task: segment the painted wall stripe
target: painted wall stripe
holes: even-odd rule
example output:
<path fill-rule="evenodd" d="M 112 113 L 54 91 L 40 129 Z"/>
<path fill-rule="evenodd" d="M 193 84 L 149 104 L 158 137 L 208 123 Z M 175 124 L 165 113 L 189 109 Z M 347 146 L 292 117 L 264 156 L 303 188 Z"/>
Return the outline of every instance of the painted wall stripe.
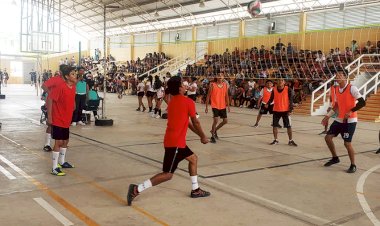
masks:
<path fill-rule="evenodd" d="M 42 198 L 40 197 L 38 198 L 34 198 L 35 201 L 43 208 L 53 216 L 60 222 L 65 226 L 68 226 L 75 225 L 65 217 L 58 211 Z"/>
<path fill-rule="evenodd" d="M 17 178 L 14 176 L 8 171 L 0 165 L 0 172 L 2 172 L 8 179 L 13 180 Z"/>
<path fill-rule="evenodd" d="M 368 203 L 365 198 L 364 191 L 364 185 L 367 178 L 370 174 L 380 168 L 380 164 L 378 165 L 377 165 L 368 170 L 361 175 L 357 183 L 356 190 L 358 199 L 361 206 L 364 212 L 370 220 L 375 226 L 380 226 L 380 222 L 374 214 L 371 209 Z"/>
<path fill-rule="evenodd" d="M 45 185 L 37 180 L 30 176 L 21 169 L 15 165 L 7 159 L 1 155 L 0 156 L 0 160 L 7 164 L 9 166 L 14 170 L 17 172 L 36 186 L 41 190 L 45 192 L 56 201 L 63 206 L 69 211 L 79 218 L 80 219 L 86 224 L 90 226 L 98 226 L 100 225 L 87 216 L 78 209 L 51 190 Z"/>

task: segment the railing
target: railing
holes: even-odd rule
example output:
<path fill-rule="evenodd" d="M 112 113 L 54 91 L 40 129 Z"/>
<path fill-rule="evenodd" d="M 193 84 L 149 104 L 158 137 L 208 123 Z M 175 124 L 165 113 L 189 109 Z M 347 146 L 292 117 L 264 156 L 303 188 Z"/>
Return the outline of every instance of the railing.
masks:
<path fill-rule="evenodd" d="M 370 79 L 364 84 L 359 88 L 359 92 L 363 90 L 363 91 L 362 95 L 365 100 L 367 96 L 370 92 L 374 91 L 374 94 L 378 93 L 377 92 L 377 88 L 380 84 L 380 78 L 379 80 L 380 74 L 380 72 L 377 73 L 377 74 Z M 368 85 L 374 81 L 374 83 L 371 87 L 367 88 Z"/>
<path fill-rule="evenodd" d="M 330 89 L 328 89 L 328 84 L 329 84 L 335 79 L 336 75 L 333 76 L 323 84 L 312 92 L 311 105 L 310 110 L 310 114 L 313 115 L 314 109 L 314 105 L 319 99 L 323 98 L 323 102 L 325 103 L 326 101 L 326 97 L 328 93 L 329 91 L 330 93 Z M 315 97 L 316 93 L 323 88 L 324 89 L 323 93 L 321 93 L 316 99 Z"/>
<path fill-rule="evenodd" d="M 360 74 L 360 69 L 362 66 L 369 65 L 380 65 L 380 62 L 363 62 L 363 58 L 366 57 L 379 57 L 380 59 L 380 54 L 362 54 L 362 55 L 346 66 L 345 69 L 349 71 L 347 78 L 347 79 L 351 78 L 349 77 L 355 73 L 356 73 L 355 77 L 356 76 Z M 352 70 L 351 71 L 351 67 L 355 65 L 358 65 Z"/>
<path fill-rule="evenodd" d="M 139 77 L 143 77 L 148 76 L 154 71 L 158 71 L 161 67 L 165 67 L 165 66 L 170 64 L 175 61 L 179 58 L 181 57 L 179 56 L 178 56 L 174 58 L 169 60 L 170 61 L 167 61 L 155 67 L 150 70 L 143 73 L 139 75 Z"/>

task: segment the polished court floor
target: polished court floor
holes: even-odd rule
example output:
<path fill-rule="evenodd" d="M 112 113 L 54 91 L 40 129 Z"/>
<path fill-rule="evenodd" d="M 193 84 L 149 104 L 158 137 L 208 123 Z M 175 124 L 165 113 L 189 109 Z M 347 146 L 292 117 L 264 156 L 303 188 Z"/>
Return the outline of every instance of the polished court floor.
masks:
<path fill-rule="evenodd" d="M 10 85 L 2 91 L 7 95 L 5 100 L 0 100 L 0 121 L 2 125 L 0 132 L 0 226 L 25 225 L 137 225 L 229 225 L 274 225 L 349 225 L 354 226 L 379 225 L 380 213 L 380 156 L 373 153 L 378 147 L 378 134 L 380 124 L 359 122 L 353 143 L 356 152 L 358 171 L 354 174 L 348 174 L 344 171 L 349 167 L 349 161 L 341 138 L 334 139 L 342 163 L 328 168 L 322 166 L 330 156 L 322 136 L 317 135 L 321 130 L 320 117 L 292 116 L 294 139 L 299 147 L 288 147 L 286 130 L 280 130 L 280 144 L 275 146 L 268 145 L 273 139 L 270 116 L 263 117 L 259 128 L 251 128 L 258 111 L 244 108 L 232 108 L 228 123 L 219 133 L 220 140 L 215 144 L 202 144 L 193 132 L 188 133 L 188 144 L 199 157 L 199 180 L 202 188 L 211 192 L 211 197 L 202 199 L 193 199 L 189 197 L 191 186 L 186 163 L 182 162 L 172 180 L 148 190 L 137 197 L 131 207 L 126 206 L 126 192 L 129 184 L 141 182 L 160 171 L 163 158 L 163 137 L 166 121 L 162 119 L 152 119 L 148 113 L 136 112 L 137 100 L 135 96 L 125 96 L 120 100 L 113 94 L 107 95 L 107 115 L 115 121 L 114 127 L 95 127 L 93 122 L 89 125 L 72 127 L 67 159 L 77 167 L 66 171 L 66 177 L 51 176 L 51 154 L 42 151 L 45 137 L 45 126 L 39 123 L 41 102 L 33 87 L 26 85 Z M 209 132 L 212 120 L 210 114 L 204 114 L 204 106 L 198 103 L 197 107 L 204 132 Z"/>

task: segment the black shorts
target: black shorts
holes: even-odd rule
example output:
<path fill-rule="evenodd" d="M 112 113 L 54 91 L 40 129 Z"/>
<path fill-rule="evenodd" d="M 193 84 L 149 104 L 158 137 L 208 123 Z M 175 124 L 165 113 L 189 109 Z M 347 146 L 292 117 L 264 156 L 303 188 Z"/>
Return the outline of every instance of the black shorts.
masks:
<path fill-rule="evenodd" d="M 156 93 L 151 91 L 147 91 L 146 96 L 149 97 L 153 97 Z"/>
<path fill-rule="evenodd" d="M 268 106 L 268 108 L 265 108 L 265 104 L 262 103 L 260 107 L 259 114 L 268 114 L 268 112 L 271 114 L 273 114 L 273 104 Z"/>
<path fill-rule="evenodd" d="M 136 94 L 140 97 L 143 97 L 144 96 L 144 92 L 139 92 Z"/>
<path fill-rule="evenodd" d="M 291 128 L 290 115 L 289 117 L 288 112 L 273 112 L 273 117 L 272 126 L 275 127 L 281 128 L 281 126 L 279 124 L 279 120 L 282 118 L 284 126 L 284 128 Z"/>
<path fill-rule="evenodd" d="M 64 128 L 53 125 L 50 127 L 52 127 L 51 134 L 52 138 L 56 140 L 68 140 L 69 138 L 69 128 Z"/>
<path fill-rule="evenodd" d="M 212 108 L 213 114 L 214 119 L 215 117 L 219 117 L 223 119 L 223 118 L 227 118 L 227 113 L 226 109 L 220 109 Z"/>
<path fill-rule="evenodd" d="M 163 164 L 163 172 L 167 172 L 174 173 L 179 163 L 180 162 L 186 158 L 194 154 L 189 148 L 187 145 L 185 148 L 178 148 L 178 149 L 175 147 L 165 147 L 165 154 Z"/>
<path fill-rule="evenodd" d="M 195 103 L 195 100 L 196 102 L 197 96 L 196 94 L 191 94 L 187 96 L 189 97 L 188 98 L 192 99 Z"/>
<path fill-rule="evenodd" d="M 335 137 L 339 135 L 337 134 L 340 134 L 344 141 L 347 142 L 351 142 L 356 128 L 356 122 L 350 123 L 342 123 L 335 121 L 331 124 L 331 125 L 328 132 L 326 133 L 329 135 L 334 135 Z"/>

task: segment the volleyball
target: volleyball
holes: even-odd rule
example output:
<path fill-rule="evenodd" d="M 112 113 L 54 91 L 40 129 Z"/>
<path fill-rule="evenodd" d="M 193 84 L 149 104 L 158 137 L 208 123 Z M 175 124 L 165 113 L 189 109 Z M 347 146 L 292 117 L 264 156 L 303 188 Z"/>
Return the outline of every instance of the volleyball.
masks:
<path fill-rule="evenodd" d="M 254 17 L 258 16 L 261 12 L 261 1 L 259 0 L 253 0 L 255 1 L 251 1 L 248 5 L 247 10 L 250 15 Z"/>

